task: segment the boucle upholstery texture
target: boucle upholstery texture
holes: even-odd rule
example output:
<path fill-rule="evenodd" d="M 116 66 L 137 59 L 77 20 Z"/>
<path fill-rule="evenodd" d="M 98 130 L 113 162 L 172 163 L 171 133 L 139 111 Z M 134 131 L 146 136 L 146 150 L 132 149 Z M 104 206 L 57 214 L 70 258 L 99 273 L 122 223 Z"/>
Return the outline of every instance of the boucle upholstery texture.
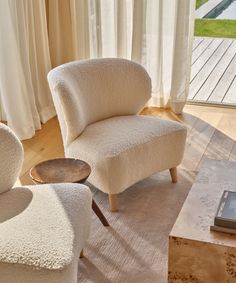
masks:
<path fill-rule="evenodd" d="M 86 186 L 79 184 L 65 184 L 40 185 L 15 188 L 1 195 L 0 200 L 0 271 L 2 282 L 76 282 L 77 272 L 77 266 L 79 255 L 88 236 L 91 216 L 91 195 L 90 190 Z M 12 271 L 20 272 L 16 276 Z"/>
<path fill-rule="evenodd" d="M 186 136 L 186 130 L 184 126 L 179 123 L 152 117 L 131 115 L 129 116 L 121 116 L 108 119 L 89 125 L 80 136 L 66 148 L 66 155 L 69 157 L 76 157 L 86 161 L 95 168 L 88 180 L 102 191 L 112 194 L 121 192 L 138 181 L 155 173 L 176 166 L 181 162 L 183 155 Z"/>
<path fill-rule="evenodd" d="M 12 188 L 16 181 L 20 172 L 23 160 L 23 148 L 21 143 L 19 140 L 9 127 L 1 123 L 0 124 L 0 193 L 4 192 Z"/>
<path fill-rule="evenodd" d="M 0 194 L 0 282 L 11 283 L 76 283 L 77 279 L 78 261 L 80 253 L 88 236 L 90 226 L 92 198 L 90 190 L 87 186 L 80 184 L 72 184 L 64 183 L 62 184 L 50 184 L 10 188 L 8 184 L 8 190 Z M 0 176 L 9 174 L 13 184 L 21 165 L 23 152 L 21 144 L 12 131 L 4 125 L 0 125 L 0 130 L 1 144 L 4 142 L 8 155 L 4 153 L 3 147 L 1 147 Z M 7 164 L 9 166 L 4 168 L 3 164 Z M 12 163 L 7 162 L 9 157 Z"/>
<path fill-rule="evenodd" d="M 67 157 L 79 158 L 88 162 L 92 167 L 92 173 L 88 180 L 102 191 L 111 194 L 115 194 L 123 191 L 136 182 L 159 171 L 177 166 L 182 161 L 186 137 L 186 128 L 179 123 L 156 118 L 146 117 L 137 115 L 151 96 L 151 81 L 145 69 L 136 63 L 127 60 L 110 58 L 78 61 L 62 65 L 49 72 L 48 79 L 58 116 L 63 137 L 65 153 Z"/>
<path fill-rule="evenodd" d="M 151 82 L 149 77 L 143 67 L 133 62 L 123 59 L 113 59 L 101 59 L 83 60 L 65 64 L 58 67 L 49 72 L 48 78 L 51 91 L 62 129 L 63 140 L 65 145 L 67 145 L 80 135 L 87 125 L 113 116 L 124 115 L 130 115 L 135 114 L 141 110 L 150 97 L 151 89 Z"/>
<path fill-rule="evenodd" d="M 77 282 L 77 266 L 79 255 L 88 236 L 91 216 L 91 194 L 89 190 L 86 186 L 78 184 L 65 184 L 40 185 L 15 188 L 5 193 L 0 196 L 0 266 L 1 282 L 61 282 L 65 283 L 70 282 Z"/>

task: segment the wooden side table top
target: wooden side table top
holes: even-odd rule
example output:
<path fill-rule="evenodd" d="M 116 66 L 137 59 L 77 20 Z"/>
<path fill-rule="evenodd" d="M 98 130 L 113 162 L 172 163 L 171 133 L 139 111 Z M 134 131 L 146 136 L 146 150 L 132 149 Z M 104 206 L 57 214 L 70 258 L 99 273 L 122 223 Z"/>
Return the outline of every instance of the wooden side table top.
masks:
<path fill-rule="evenodd" d="M 48 183 L 84 183 L 89 176 L 91 172 L 91 167 L 84 161 L 78 159 L 68 158 L 59 158 L 57 159 L 53 159 L 41 162 L 33 167 L 30 171 L 30 176 L 35 182 L 43 184 Z"/>

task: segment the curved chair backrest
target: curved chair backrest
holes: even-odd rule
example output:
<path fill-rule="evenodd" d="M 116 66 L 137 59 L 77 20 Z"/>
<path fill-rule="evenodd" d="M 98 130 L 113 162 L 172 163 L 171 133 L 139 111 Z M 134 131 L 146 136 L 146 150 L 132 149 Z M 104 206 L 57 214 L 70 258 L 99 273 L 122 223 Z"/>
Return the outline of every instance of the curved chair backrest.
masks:
<path fill-rule="evenodd" d="M 63 138 L 64 146 L 66 146 L 79 136 L 87 125 L 104 119 L 116 116 L 137 114 L 144 106 L 150 97 L 151 93 L 151 80 L 144 68 L 136 63 L 123 59 L 105 58 L 107 59 L 95 59 L 76 61 L 62 65 L 50 71 L 48 77 L 49 83 L 59 120 Z"/>
<path fill-rule="evenodd" d="M 0 124 L 0 193 L 6 192 L 13 187 L 19 175 L 21 168 L 23 160 L 23 148 L 21 143 L 19 140 L 9 127 L 1 123 Z"/>

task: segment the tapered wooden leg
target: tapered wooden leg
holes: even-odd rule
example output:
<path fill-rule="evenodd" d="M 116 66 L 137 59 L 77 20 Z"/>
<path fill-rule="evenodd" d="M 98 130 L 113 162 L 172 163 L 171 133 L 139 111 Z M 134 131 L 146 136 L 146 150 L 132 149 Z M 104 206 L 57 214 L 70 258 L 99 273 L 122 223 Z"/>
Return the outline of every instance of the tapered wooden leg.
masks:
<path fill-rule="evenodd" d="M 84 257 L 83 250 L 83 248 L 80 253 L 80 258 L 83 258 Z"/>
<path fill-rule="evenodd" d="M 117 212 L 118 210 L 118 199 L 117 194 L 109 194 L 109 201 L 110 211 L 113 212 Z"/>
<path fill-rule="evenodd" d="M 173 167 L 175 168 L 171 168 L 169 169 L 171 177 L 173 183 L 176 183 L 178 181 L 177 178 L 177 167 Z"/>
<path fill-rule="evenodd" d="M 92 208 L 95 213 L 104 226 L 109 226 L 109 224 L 104 215 L 94 200 L 92 200 Z"/>

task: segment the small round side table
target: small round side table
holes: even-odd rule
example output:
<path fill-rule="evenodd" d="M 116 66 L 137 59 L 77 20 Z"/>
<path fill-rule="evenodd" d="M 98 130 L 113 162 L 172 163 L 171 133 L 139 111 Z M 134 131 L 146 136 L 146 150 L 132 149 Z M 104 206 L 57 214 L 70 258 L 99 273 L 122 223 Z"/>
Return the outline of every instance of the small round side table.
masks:
<path fill-rule="evenodd" d="M 38 184 L 55 183 L 84 183 L 89 176 L 91 172 L 91 168 L 87 162 L 78 159 L 68 158 L 59 158 L 57 159 L 53 159 L 41 162 L 30 169 L 30 176 L 33 181 Z M 104 226 L 110 226 L 106 219 L 102 212 L 94 200 L 92 200 L 92 208 L 93 210 Z"/>

